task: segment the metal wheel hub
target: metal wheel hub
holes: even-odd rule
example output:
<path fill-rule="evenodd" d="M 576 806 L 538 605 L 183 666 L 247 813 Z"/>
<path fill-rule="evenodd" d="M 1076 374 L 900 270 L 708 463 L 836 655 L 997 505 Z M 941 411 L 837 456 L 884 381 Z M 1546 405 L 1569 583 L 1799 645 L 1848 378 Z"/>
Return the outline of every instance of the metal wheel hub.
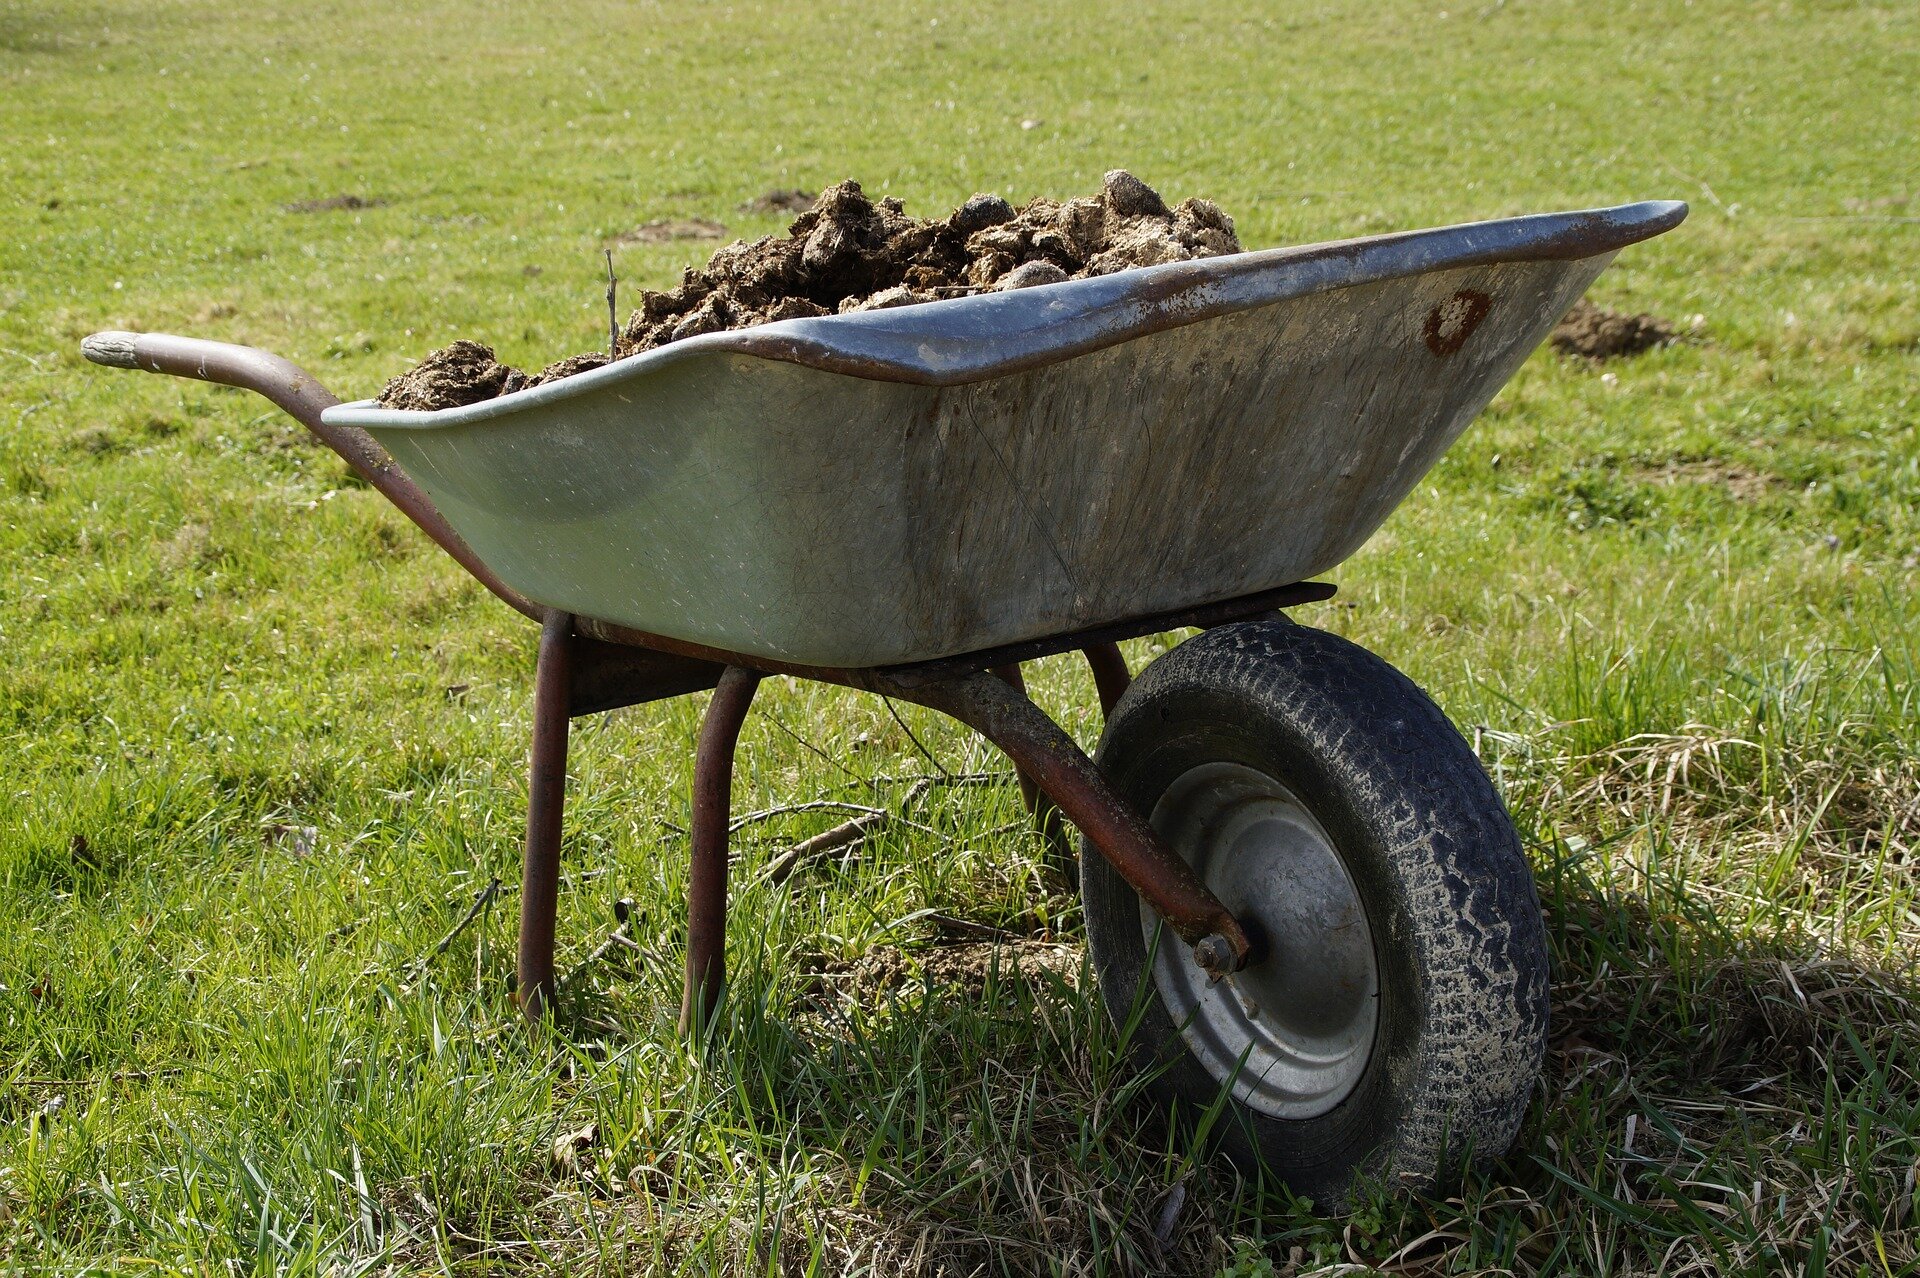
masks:
<path fill-rule="evenodd" d="M 1140 920 L 1153 958 L 1153 978 L 1162 1003 L 1193 1054 L 1218 1081 L 1233 1078 L 1234 1098 L 1256 1111 L 1284 1119 L 1307 1119 L 1326 1113 L 1351 1094 L 1371 1057 L 1377 1016 L 1378 975 L 1373 939 L 1354 881 L 1326 832 L 1287 787 L 1265 773 L 1224 761 L 1187 770 L 1166 790 L 1152 813 L 1151 824 L 1198 872 L 1208 888 L 1265 942 L 1249 967 L 1213 983 L 1195 962 L 1192 952 L 1143 901 Z"/>

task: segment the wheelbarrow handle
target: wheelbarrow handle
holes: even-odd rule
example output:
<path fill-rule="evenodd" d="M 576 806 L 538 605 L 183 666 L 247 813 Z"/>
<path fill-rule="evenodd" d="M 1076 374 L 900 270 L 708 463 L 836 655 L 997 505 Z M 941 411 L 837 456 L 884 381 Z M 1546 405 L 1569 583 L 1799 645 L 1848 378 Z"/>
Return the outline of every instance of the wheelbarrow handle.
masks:
<path fill-rule="evenodd" d="M 86 336 L 81 346 L 85 357 L 96 364 L 167 374 L 255 391 L 289 413 L 345 461 L 497 597 L 530 618 L 541 619 L 545 610 L 519 595 L 498 578 L 453 529 L 422 490 L 398 468 L 386 451 L 360 428 L 327 425 L 321 420 L 324 410 L 341 402 L 313 377 L 285 358 L 254 347 L 169 335 L 109 331 Z"/>

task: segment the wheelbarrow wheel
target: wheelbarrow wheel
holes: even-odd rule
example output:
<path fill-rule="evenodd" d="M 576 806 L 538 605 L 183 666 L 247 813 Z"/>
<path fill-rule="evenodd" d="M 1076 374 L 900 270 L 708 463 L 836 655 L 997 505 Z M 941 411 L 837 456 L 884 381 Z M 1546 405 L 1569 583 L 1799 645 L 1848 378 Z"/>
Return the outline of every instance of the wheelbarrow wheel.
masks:
<path fill-rule="evenodd" d="M 1157 1094 L 1249 1168 L 1260 1165 L 1329 1212 L 1345 1208 L 1358 1179 L 1427 1192 L 1506 1152 L 1518 1130 L 1545 1054 L 1549 965 L 1538 898 L 1510 818 L 1473 752 L 1430 699 L 1388 663 L 1338 636 L 1278 620 L 1224 626 L 1186 642 L 1148 667 L 1116 708 L 1097 755 L 1102 770 L 1248 927 L 1256 952 L 1244 970 L 1211 985 L 1188 949 L 1091 847 L 1083 853 L 1082 885 L 1089 945 L 1104 1001 Z"/>

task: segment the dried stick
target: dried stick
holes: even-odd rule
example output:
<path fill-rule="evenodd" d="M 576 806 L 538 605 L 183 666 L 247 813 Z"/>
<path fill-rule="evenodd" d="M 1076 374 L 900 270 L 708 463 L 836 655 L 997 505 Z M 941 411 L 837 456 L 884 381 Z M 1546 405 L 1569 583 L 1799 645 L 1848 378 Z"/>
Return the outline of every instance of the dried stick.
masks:
<path fill-rule="evenodd" d="M 782 885 L 798 869 L 837 850 L 854 848 L 863 841 L 869 832 L 885 824 L 888 819 L 888 813 L 876 810 L 865 813 L 797 844 L 767 864 L 760 877 L 762 881 L 774 886 Z"/>
<path fill-rule="evenodd" d="M 861 815 L 883 814 L 884 810 L 872 806 L 837 800 L 815 800 L 753 811 L 736 818 L 729 824 L 728 833 L 735 833 L 747 826 L 764 822 L 781 816 L 817 810 L 833 810 L 848 811 Z"/>
<path fill-rule="evenodd" d="M 902 813 L 910 811 L 936 786 L 971 786 L 1003 784 L 1016 778 L 1016 773 L 1003 771 L 959 774 L 950 774 L 939 777 L 922 776 L 914 779 L 900 805 Z"/>
<path fill-rule="evenodd" d="M 1020 940 L 1019 934 L 1002 928 L 980 923 L 936 910 L 929 909 L 912 916 L 932 922 L 940 929 L 949 933 L 989 940 Z"/>
<path fill-rule="evenodd" d="M 803 747 L 830 765 L 845 773 L 856 782 L 874 790 L 879 789 L 872 780 L 863 776 L 841 761 L 828 754 L 785 723 L 772 711 L 762 710 L 758 717 L 770 723 Z"/>
<path fill-rule="evenodd" d="M 411 966 L 416 977 L 434 959 L 446 953 L 456 939 L 467 929 L 499 892 L 501 885 L 497 877 L 491 879 L 488 885 L 479 892 L 464 916 L 439 942 L 432 950 L 415 961 Z"/>
<path fill-rule="evenodd" d="M 639 920 L 635 912 L 636 903 L 629 898 L 621 898 L 614 903 L 617 925 L 600 944 L 558 982 L 560 988 L 567 988 L 590 967 L 601 961 L 616 948 L 626 948 L 644 955 L 644 950 L 628 933 L 628 924 Z"/>

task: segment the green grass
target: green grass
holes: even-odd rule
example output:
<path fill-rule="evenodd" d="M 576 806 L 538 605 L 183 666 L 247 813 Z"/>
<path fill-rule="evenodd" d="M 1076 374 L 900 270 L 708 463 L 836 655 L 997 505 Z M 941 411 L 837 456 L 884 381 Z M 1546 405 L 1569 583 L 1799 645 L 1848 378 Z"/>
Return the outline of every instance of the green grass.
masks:
<path fill-rule="evenodd" d="M 1920 11 L 1897 3 L 1502 3 L 810 5 L 239 6 L 0 4 L 0 1053 L 0 1269 L 57 1272 L 1148 1272 L 1889 1273 L 1920 1268 L 1916 668 L 1920 661 Z M 877 700 L 771 680 L 743 738 L 737 812 L 832 798 L 903 812 L 856 858 L 767 885 L 756 868 L 844 813 L 790 812 L 741 831 L 729 1004 L 704 1056 L 673 1034 L 690 753 L 702 698 L 614 713 L 577 728 L 561 909 L 562 971 L 584 960 L 631 897 L 642 942 L 582 971 L 552 1042 L 528 1044 L 507 990 L 516 902 L 504 893 L 439 957 L 431 953 L 491 878 L 516 881 L 533 636 L 287 420 L 243 394 L 86 366 L 77 339 L 103 327 L 180 331 L 271 347 L 360 395 L 445 338 L 480 335 L 531 367 L 599 340 L 601 243 L 642 220 L 701 215 L 753 236 L 779 224 L 738 207 L 763 189 L 857 177 L 927 215 L 984 188 L 1018 198 L 1088 192 L 1116 164 L 1179 196 L 1216 196 L 1254 247 L 1658 195 L 1694 201 L 1682 230 L 1624 254 L 1595 297 L 1698 324 L 1682 344 L 1603 369 L 1537 356 L 1369 547 L 1339 571 L 1340 599 L 1297 614 L 1363 641 L 1431 688 L 1500 780 L 1537 865 L 1556 959 L 1554 1051 L 1527 1133 L 1497 1173 L 1444 1202 L 1379 1202 L 1329 1222 L 1186 1145 L 1139 1094 L 1081 971 L 1078 907 L 1046 873 L 1010 782 L 912 791 L 930 767 Z M 1099 730 L 1086 673 L 1062 659 L 1034 671 L 1037 696 L 1088 743 Z M 1002 773 L 998 757 L 930 713 L 904 718 L 949 771 Z M 625 249 L 628 283 L 661 285 L 707 245 Z M 386 202 L 360 211 L 289 213 L 284 204 L 348 193 Z M 1003 947 L 956 946 L 945 915 L 1010 934 Z M 1188 1195 L 1162 1251 L 1153 1230 L 1175 1184 Z M 1178 636 L 1129 645 L 1136 667 Z"/>

